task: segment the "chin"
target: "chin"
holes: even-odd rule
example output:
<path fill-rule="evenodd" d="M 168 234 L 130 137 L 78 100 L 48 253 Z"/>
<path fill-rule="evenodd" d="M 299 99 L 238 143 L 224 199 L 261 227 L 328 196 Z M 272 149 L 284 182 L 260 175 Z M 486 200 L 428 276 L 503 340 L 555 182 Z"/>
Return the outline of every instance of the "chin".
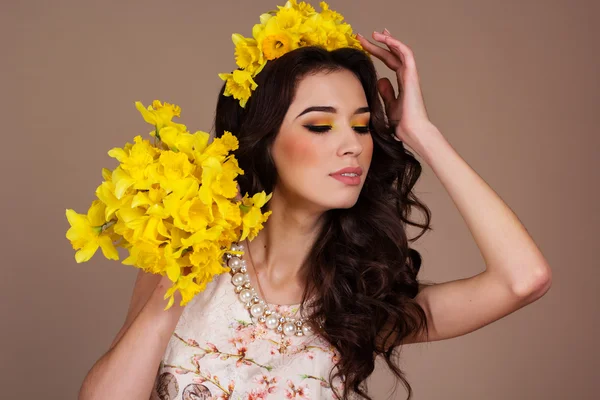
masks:
<path fill-rule="evenodd" d="M 327 200 L 326 207 L 329 209 L 346 209 L 351 208 L 357 203 L 358 199 L 358 192 L 357 195 L 351 196 L 346 195 L 342 198 L 337 199 L 329 198 Z"/>
<path fill-rule="evenodd" d="M 356 203 L 356 201 L 353 202 L 351 202 L 338 205 L 340 206 L 334 207 L 337 209 L 349 209 L 353 207 Z"/>

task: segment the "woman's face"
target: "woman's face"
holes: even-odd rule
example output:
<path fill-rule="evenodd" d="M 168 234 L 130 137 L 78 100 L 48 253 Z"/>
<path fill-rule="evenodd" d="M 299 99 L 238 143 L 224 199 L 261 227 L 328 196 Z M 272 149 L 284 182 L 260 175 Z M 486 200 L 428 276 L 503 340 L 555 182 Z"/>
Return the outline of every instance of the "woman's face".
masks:
<path fill-rule="evenodd" d="M 294 99 L 288 110 L 271 149 L 278 176 L 274 195 L 284 196 L 286 202 L 294 205 L 307 207 L 321 211 L 337 208 L 349 208 L 355 204 L 364 183 L 371 161 L 373 149 L 373 143 L 369 127 L 370 112 L 364 90 L 358 78 L 348 70 L 306 76 L 298 84 Z M 351 169 L 342 175 L 343 169 Z"/>

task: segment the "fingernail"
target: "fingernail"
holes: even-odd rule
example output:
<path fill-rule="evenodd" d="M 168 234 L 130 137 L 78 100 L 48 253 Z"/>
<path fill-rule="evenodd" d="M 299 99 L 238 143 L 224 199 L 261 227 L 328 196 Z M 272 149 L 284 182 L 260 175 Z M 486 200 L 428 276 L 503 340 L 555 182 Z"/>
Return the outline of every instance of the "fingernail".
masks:
<path fill-rule="evenodd" d="M 384 29 L 384 30 L 384 32 L 385 34 L 390 35 L 392 34 L 387 30 L 387 28 Z"/>
<path fill-rule="evenodd" d="M 359 33 L 357 33 L 357 36 L 363 38 L 365 37 Z"/>

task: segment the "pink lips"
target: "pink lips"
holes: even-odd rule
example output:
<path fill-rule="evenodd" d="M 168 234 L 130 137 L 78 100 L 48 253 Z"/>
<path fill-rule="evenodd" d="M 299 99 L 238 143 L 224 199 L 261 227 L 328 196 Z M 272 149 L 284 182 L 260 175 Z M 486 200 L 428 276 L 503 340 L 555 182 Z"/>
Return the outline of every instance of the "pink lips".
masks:
<path fill-rule="evenodd" d="M 334 178 L 346 184 L 351 185 L 359 185 L 361 181 L 362 168 L 358 167 L 346 167 L 335 172 L 329 175 Z M 346 176 L 340 175 L 344 173 L 352 173 L 358 176 Z"/>

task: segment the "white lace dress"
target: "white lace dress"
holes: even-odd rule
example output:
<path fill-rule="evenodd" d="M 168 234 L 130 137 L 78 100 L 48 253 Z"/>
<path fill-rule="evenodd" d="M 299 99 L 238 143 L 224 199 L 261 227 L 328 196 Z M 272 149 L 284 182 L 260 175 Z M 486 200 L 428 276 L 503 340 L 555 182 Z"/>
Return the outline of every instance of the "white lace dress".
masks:
<path fill-rule="evenodd" d="M 151 399 L 170 400 L 229 399 L 233 400 L 260 399 L 338 399 L 328 382 L 329 372 L 338 360 L 337 351 L 318 335 L 304 336 L 286 336 L 283 341 L 281 335 L 259 323 L 253 324 L 248 311 L 239 300 L 232 283 L 230 274 L 226 273 L 215 277 L 213 281 L 187 305 L 171 338 L 157 374 L 155 385 Z M 270 308 L 284 316 L 295 313 L 298 306 L 279 306 L 270 304 Z M 341 380 L 335 380 L 334 385 L 341 394 Z"/>

